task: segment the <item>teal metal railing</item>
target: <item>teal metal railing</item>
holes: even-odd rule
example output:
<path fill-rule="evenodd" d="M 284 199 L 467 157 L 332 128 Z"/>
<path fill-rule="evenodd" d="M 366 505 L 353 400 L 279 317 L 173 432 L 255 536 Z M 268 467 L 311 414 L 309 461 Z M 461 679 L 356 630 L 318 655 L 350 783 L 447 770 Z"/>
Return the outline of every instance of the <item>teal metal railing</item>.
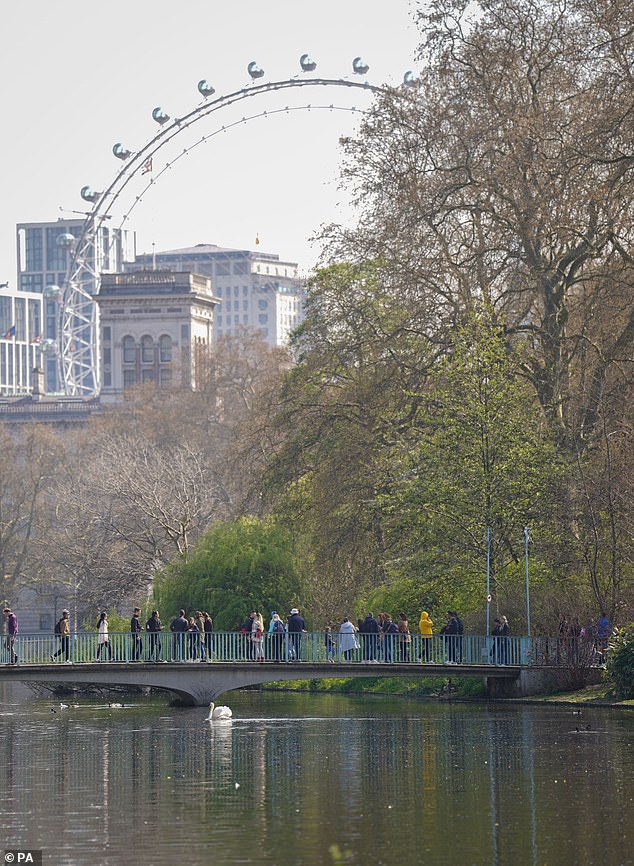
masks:
<path fill-rule="evenodd" d="M 350 635 L 333 634 L 328 642 L 323 632 L 295 634 L 265 635 L 261 642 L 252 640 L 250 635 L 239 632 L 187 633 L 143 633 L 137 637 L 129 633 L 110 633 L 108 643 L 100 642 L 97 633 L 76 633 L 67 638 L 49 634 L 20 634 L 12 641 L 5 637 L 0 645 L 0 664 L 11 664 L 13 654 L 17 655 L 18 664 L 83 664 L 99 662 L 127 663 L 140 662 L 286 662 L 377 664 L 510 666 L 600 664 L 603 660 L 603 645 L 578 639 L 516 636 L 501 637 L 469 635 L 424 637 L 412 634 L 407 641 L 397 635 L 356 635 L 353 644 Z"/>

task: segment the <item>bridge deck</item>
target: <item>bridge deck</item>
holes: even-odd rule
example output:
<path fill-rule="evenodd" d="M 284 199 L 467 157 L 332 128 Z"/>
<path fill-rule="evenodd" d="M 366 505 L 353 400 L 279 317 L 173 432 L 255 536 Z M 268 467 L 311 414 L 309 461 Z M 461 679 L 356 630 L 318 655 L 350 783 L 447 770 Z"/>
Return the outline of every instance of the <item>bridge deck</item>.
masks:
<path fill-rule="evenodd" d="M 138 640 L 131 634 L 111 634 L 109 645 L 100 647 L 96 634 L 78 634 L 66 639 L 48 635 L 21 635 L 12 643 L 5 639 L 0 650 L 0 679 L 30 682 L 154 687 L 174 692 L 188 703 L 205 704 L 225 691 L 266 682 L 351 677 L 484 677 L 490 690 L 494 684 L 497 695 L 524 688 L 530 672 L 537 678 L 539 670 L 567 670 L 578 657 L 580 646 L 550 638 L 507 637 L 500 641 L 487 636 L 435 637 L 426 639 L 414 634 L 408 641 L 368 639 L 347 652 L 339 642 L 329 651 L 322 633 L 303 634 L 300 639 L 283 636 L 257 644 L 244 634 L 215 632 L 206 640 L 202 636 L 142 634 Z M 262 653 L 266 657 L 261 663 L 254 659 Z"/>
<path fill-rule="evenodd" d="M 67 665 L 35 664 L 0 666 L 0 680 L 69 685 L 136 686 L 157 688 L 175 693 L 187 704 L 205 705 L 227 691 L 268 682 L 349 677 L 404 677 L 411 678 L 461 676 L 498 678 L 512 680 L 517 678 L 521 669 L 516 666 L 496 667 L 477 665 L 400 664 L 318 663 L 309 662 L 293 663 L 215 662 L 210 664 L 179 662 L 166 663 L 126 662 L 93 663 Z"/>

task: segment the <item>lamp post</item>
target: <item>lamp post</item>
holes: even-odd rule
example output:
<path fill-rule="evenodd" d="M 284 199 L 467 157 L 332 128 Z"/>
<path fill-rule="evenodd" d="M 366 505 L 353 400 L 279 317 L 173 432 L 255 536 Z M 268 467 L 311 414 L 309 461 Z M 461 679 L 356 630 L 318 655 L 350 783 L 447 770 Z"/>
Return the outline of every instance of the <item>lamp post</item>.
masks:
<path fill-rule="evenodd" d="M 529 638 L 531 635 L 530 603 L 529 580 L 529 544 L 530 538 L 528 526 L 524 527 L 525 551 L 525 571 L 526 593 L 527 632 Z"/>
<path fill-rule="evenodd" d="M 486 566 L 486 596 L 487 600 L 486 615 L 486 634 L 489 635 L 490 631 L 490 605 L 491 601 L 490 586 L 490 563 L 491 541 L 491 528 L 487 526 L 487 543 Z"/>

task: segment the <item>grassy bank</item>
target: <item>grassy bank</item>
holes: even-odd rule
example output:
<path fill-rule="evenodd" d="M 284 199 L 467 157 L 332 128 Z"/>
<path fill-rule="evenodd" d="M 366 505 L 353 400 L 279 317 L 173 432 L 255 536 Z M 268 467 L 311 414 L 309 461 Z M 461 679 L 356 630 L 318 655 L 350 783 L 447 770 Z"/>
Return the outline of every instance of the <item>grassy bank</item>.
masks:
<path fill-rule="evenodd" d="M 484 684 L 480 680 L 472 678 L 428 678 L 407 680 L 401 678 L 377 677 L 373 678 L 338 678 L 325 680 L 319 679 L 269 683 L 263 688 L 277 690 L 285 690 L 320 693 L 400 695 L 405 697 L 474 700 L 486 700 Z M 606 683 L 587 687 L 573 691 L 565 691 L 508 700 L 526 703 L 560 703 L 593 706 L 611 706 L 634 709 L 634 700 L 617 701 L 613 696 L 611 685 Z"/>
<path fill-rule="evenodd" d="M 267 689 L 299 691 L 321 693 L 399 695 L 411 697 L 436 697 L 452 695 L 468 698 L 485 698 L 484 684 L 479 679 L 469 678 L 441 678 L 436 677 L 407 679 L 403 678 L 377 677 L 375 678 L 338 678 L 275 682 L 266 684 Z"/>
<path fill-rule="evenodd" d="M 566 703 L 591 706 L 611 706 L 634 709 L 634 700 L 625 700 L 619 701 L 614 698 L 612 686 L 606 682 L 598 685 L 592 685 L 570 692 L 559 692 L 541 696 L 534 696 L 523 699 L 524 702 L 556 703 Z"/>

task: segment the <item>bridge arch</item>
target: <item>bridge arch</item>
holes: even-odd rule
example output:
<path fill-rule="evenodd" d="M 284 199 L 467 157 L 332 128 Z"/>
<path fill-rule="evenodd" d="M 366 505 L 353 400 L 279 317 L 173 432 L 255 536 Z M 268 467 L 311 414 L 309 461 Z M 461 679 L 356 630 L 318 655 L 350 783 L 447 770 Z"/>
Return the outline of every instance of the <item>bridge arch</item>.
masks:
<path fill-rule="evenodd" d="M 150 687 L 175 694 L 181 704 L 192 706 L 205 706 L 227 692 L 251 686 L 273 682 L 341 678 L 368 678 L 387 677 L 408 678 L 460 676 L 484 678 L 497 697 L 530 693 L 527 677 L 539 673 L 516 666 L 495 669 L 488 665 L 462 665 L 449 671 L 442 665 L 391 664 L 380 668 L 353 663 L 342 663 L 335 666 L 319 663 L 288 664 L 284 663 L 271 663 L 263 666 L 245 662 L 215 662 L 211 665 L 180 663 L 159 665 L 150 663 L 106 664 L 94 663 L 69 666 L 45 664 L 0 667 L 0 679 L 51 684 L 58 683 L 67 685 L 132 686 Z M 546 673 L 551 677 L 557 674 L 557 670 L 549 669 Z M 524 677 L 524 686 L 520 681 Z"/>

